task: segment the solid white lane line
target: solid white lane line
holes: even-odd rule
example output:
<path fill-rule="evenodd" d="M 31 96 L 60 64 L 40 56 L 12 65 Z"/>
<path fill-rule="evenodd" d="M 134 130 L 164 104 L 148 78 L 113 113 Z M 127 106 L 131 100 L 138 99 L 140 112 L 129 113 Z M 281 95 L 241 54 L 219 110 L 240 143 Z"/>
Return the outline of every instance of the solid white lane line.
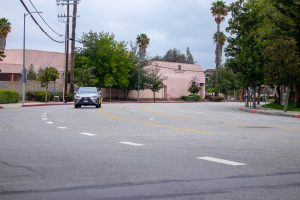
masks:
<path fill-rule="evenodd" d="M 209 161 L 225 164 L 235 166 L 242 166 L 247 164 L 231 161 L 222 159 L 210 157 L 198 157 L 196 158 Z"/>
<path fill-rule="evenodd" d="M 87 136 L 97 136 L 95 134 L 87 133 L 86 133 L 82 132 L 84 133 L 79 133 L 79 134 Z"/>
<path fill-rule="evenodd" d="M 59 129 L 68 129 L 68 127 L 58 126 L 60 127 L 56 127 Z"/>
<path fill-rule="evenodd" d="M 54 124 L 54 122 L 48 121 L 47 124 Z"/>
<path fill-rule="evenodd" d="M 141 144 L 129 142 L 119 142 L 120 144 L 124 144 L 134 146 L 144 146 L 144 144 Z"/>
<path fill-rule="evenodd" d="M 43 120 L 48 120 L 48 118 L 40 118 Z"/>

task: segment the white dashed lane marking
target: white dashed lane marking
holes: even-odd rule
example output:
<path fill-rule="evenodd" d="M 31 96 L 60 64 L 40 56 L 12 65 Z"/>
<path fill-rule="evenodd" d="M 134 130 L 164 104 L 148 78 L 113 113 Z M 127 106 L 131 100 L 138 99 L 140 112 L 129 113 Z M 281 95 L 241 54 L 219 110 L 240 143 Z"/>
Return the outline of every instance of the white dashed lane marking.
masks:
<path fill-rule="evenodd" d="M 84 133 L 79 133 L 79 134 L 87 136 L 96 136 L 96 134 L 88 133 L 82 132 Z"/>
<path fill-rule="evenodd" d="M 144 144 L 141 144 L 129 142 L 119 142 L 120 144 L 124 144 L 134 146 L 144 146 Z"/>
<path fill-rule="evenodd" d="M 205 160 L 208 161 L 215 162 L 219 163 L 224 164 L 235 166 L 242 166 L 247 164 L 231 161 L 222 159 L 210 157 L 197 157 L 197 159 Z"/>
<path fill-rule="evenodd" d="M 61 129 L 63 129 L 61 130 L 68 129 L 68 127 L 67 127 L 60 126 L 56 128 Z"/>
<path fill-rule="evenodd" d="M 40 118 L 43 120 L 48 120 L 48 118 Z"/>
<path fill-rule="evenodd" d="M 47 124 L 54 124 L 54 122 L 48 121 Z"/>

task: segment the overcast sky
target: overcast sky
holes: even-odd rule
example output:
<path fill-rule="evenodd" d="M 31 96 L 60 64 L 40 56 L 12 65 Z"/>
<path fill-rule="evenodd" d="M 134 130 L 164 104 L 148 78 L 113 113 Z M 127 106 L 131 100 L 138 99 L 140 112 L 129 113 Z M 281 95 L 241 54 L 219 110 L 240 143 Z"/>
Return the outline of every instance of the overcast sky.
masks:
<path fill-rule="evenodd" d="M 183 54 L 188 46 L 197 62 L 203 69 L 214 68 L 215 50 L 215 45 L 212 38 L 216 30 L 216 24 L 210 10 L 211 4 L 214 0 L 81 0 L 78 6 L 78 16 L 77 37 L 80 38 L 82 33 L 91 31 L 98 32 L 104 31 L 114 33 L 118 41 L 124 41 L 128 43 L 131 41 L 135 42 L 137 34 L 146 33 L 150 39 L 150 44 L 147 51 L 149 58 L 158 55 L 163 56 L 170 48 L 178 48 Z M 19 49 L 23 48 L 23 15 L 25 10 L 20 1 L 16 0 L 2 0 L 0 10 L 0 17 L 8 18 L 12 25 L 12 32 L 9 34 L 6 49 Z M 64 52 L 64 45 L 53 42 L 45 36 L 33 22 L 31 18 L 27 15 L 26 20 L 26 49 Z M 58 17 L 59 10 L 55 0 L 31 0 L 37 9 L 44 13 L 41 14 L 52 28 L 59 33 L 64 34 L 65 28 L 64 24 L 58 21 Z M 64 38 L 58 36 L 49 29 L 42 21 L 37 14 L 33 14 L 46 31 L 57 40 L 64 40 Z M 24 0 L 30 11 L 35 11 L 28 0 Z M 225 30 L 226 22 L 222 24 L 222 30 Z M 228 3 L 235 0 L 224 0 Z"/>

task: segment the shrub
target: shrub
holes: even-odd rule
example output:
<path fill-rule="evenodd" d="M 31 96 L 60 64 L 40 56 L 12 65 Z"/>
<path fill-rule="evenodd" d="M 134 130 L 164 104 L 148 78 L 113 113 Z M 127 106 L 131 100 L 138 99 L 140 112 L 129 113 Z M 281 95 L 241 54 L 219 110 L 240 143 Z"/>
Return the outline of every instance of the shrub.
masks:
<path fill-rule="evenodd" d="M 17 91 L 11 90 L 0 90 L 0 104 L 6 104 L 13 103 L 17 103 L 19 99 L 19 95 Z"/>
<path fill-rule="evenodd" d="M 181 99 L 185 101 L 192 102 L 201 101 L 201 96 L 200 95 L 192 94 L 188 96 L 182 96 Z"/>
<path fill-rule="evenodd" d="M 66 97 L 65 98 L 66 101 L 69 102 L 73 102 L 74 100 L 74 95 L 70 93 L 67 93 Z M 63 93 L 62 92 L 58 92 L 57 94 L 56 92 L 56 96 L 59 96 L 60 101 L 63 101 Z"/>
<path fill-rule="evenodd" d="M 205 99 L 211 100 L 209 101 L 219 102 L 224 101 L 224 97 L 220 96 L 216 96 L 218 97 L 211 95 L 207 95 L 206 94 Z"/>
<path fill-rule="evenodd" d="M 46 92 L 44 91 L 28 91 L 30 92 L 26 92 L 26 99 L 30 101 L 46 102 L 45 101 L 45 96 Z M 47 97 L 47 101 L 48 101 L 53 99 L 53 95 L 51 91 L 50 93 L 48 90 Z"/>

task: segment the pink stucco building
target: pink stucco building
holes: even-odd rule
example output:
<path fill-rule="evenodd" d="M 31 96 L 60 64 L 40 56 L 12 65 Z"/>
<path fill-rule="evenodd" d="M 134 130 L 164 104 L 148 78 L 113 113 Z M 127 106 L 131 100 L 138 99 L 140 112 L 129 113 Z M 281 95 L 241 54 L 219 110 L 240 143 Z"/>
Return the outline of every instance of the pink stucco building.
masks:
<path fill-rule="evenodd" d="M 188 89 L 194 79 L 200 88 L 199 94 L 204 97 L 205 95 L 205 78 L 204 71 L 202 70 L 200 65 L 196 64 L 192 64 L 178 63 L 158 61 L 154 61 L 147 67 L 152 68 L 158 68 L 160 73 L 168 77 L 167 80 L 164 81 L 165 87 L 155 94 L 157 98 L 172 99 L 177 99 L 183 96 L 189 95 Z M 140 91 L 140 98 L 152 98 L 153 94 L 151 90 Z M 137 91 L 132 91 L 128 94 L 130 98 L 137 98 Z"/>
<path fill-rule="evenodd" d="M 64 53 L 54 52 L 41 51 L 33 50 L 26 50 L 25 57 L 25 65 L 28 70 L 31 63 L 37 73 L 39 68 L 45 68 L 50 66 L 54 67 L 59 71 L 61 75 L 59 81 L 63 81 L 64 63 Z M 0 64 L 0 81 L 10 81 L 8 82 L 20 81 L 22 76 L 23 60 L 23 49 L 9 49 L 4 51 L 6 56 Z"/>
<path fill-rule="evenodd" d="M 199 64 L 191 64 L 177 63 L 157 61 L 153 61 L 147 68 L 155 68 L 159 69 L 160 73 L 168 77 L 164 82 L 165 87 L 155 94 L 157 98 L 170 99 L 176 99 L 189 94 L 188 89 L 194 79 L 201 89 L 199 94 L 204 97 L 205 95 L 205 77 L 204 72 Z M 40 68 L 44 68 L 50 66 L 57 68 L 60 73 L 60 77 L 57 83 L 56 87 L 60 87 L 56 91 L 62 90 L 63 81 L 64 65 L 65 58 L 63 53 L 42 51 L 30 50 L 26 50 L 26 68 L 28 69 L 32 63 L 36 72 Z M 5 51 L 6 57 L 0 64 L 0 87 L 2 83 L 10 83 L 18 86 L 12 87 L 18 89 L 21 82 L 23 62 L 23 51 L 12 49 Z M 119 90 L 114 90 L 102 89 L 104 97 L 108 98 L 111 94 L 113 98 L 124 98 L 124 92 Z M 140 98 L 145 99 L 149 99 L 153 97 L 153 94 L 151 90 L 142 90 L 140 93 Z M 138 98 L 137 91 L 130 91 L 129 98 L 134 99 Z M 35 85 L 26 87 L 26 90 L 37 90 L 41 88 L 36 88 L 38 84 L 33 84 Z"/>

